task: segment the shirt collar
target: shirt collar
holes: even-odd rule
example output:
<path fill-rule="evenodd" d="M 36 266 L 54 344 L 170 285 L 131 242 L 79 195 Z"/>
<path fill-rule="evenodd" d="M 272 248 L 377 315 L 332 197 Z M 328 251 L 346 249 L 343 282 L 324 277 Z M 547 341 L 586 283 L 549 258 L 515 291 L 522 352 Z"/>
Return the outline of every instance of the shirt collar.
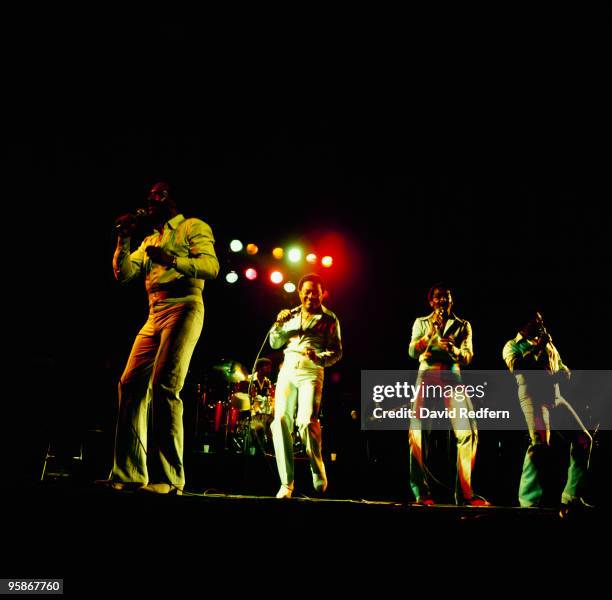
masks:
<path fill-rule="evenodd" d="M 185 220 L 185 217 L 180 213 L 173 217 L 165 223 L 164 227 L 165 229 L 166 225 L 171 229 L 176 229 L 181 222 Z"/>
<path fill-rule="evenodd" d="M 183 221 L 185 220 L 185 219 L 182 213 L 179 213 L 167 222 L 168 226 L 172 229 L 176 229 L 179 224 Z"/>
<path fill-rule="evenodd" d="M 447 321 L 456 320 L 457 320 L 457 318 L 454 312 L 451 311 L 449 314 Z M 433 310 L 426 318 L 428 319 L 432 319 L 434 315 L 434 314 Z"/>
<path fill-rule="evenodd" d="M 524 336 L 520 333 L 518 333 L 515 339 L 516 342 L 519 342 L 523 341 L 528 344 L 532 346 L 534 345 L 534 342 Z"/>

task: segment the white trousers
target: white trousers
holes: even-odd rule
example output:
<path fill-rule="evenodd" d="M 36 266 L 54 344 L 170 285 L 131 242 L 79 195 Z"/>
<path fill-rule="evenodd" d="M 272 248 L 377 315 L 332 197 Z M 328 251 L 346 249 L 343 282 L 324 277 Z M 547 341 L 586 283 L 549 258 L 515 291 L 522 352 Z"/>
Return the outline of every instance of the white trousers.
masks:
<path fill-rule="evenodd" d="M 309 456 L 312 473 L 322 478 L 326 478 L 321 448 L 321 427 L 318 418 L 321 403 L 324 372 L 323 367 L 304 367 L 299 363 L 292 365 L 284 364 L 278 376 L 275 398 L 275 416 L 271 428 L 279 477 L 283 485 L 293 486 L 294 480 L 293 432 L 297 408 L 297 423 L 299 434 Z"/>

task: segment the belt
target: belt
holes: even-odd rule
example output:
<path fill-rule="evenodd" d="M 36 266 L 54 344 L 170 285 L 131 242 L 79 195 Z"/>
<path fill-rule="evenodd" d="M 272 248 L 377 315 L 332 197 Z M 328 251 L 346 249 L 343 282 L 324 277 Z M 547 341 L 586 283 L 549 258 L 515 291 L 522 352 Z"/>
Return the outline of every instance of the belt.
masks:
<path fill-rule="evenodd" d="M 307 358 L 301 359 L 285 359 L 282 369 L 296 369 L 300 368 L 313 370 L 316 369 L 323 369 L 323 365 L 317 364 Z"/>
<path fill-rule="evenodd" d="M 202 289 L 198 287 L 182 285 L 170 285 L 161 287 L 148 291 L 149 297 L 150 297 L 156 300 L 163 300 L 169 298 L 182 298 L 187 296 L 202 295 Z"/>

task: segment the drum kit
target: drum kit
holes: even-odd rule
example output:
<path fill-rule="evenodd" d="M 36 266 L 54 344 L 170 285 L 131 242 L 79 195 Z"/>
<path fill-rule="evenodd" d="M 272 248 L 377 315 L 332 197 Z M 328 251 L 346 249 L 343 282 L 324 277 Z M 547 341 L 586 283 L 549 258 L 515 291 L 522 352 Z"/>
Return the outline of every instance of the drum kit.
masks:
<path fill-rule="evenodd" d="M 224 360 L 212 366 L 206 378 L 206 382 L 202 389 L 199 405 L 203 410 L 199 419 L 204 439 L 204 447 L 211 451 L 226 451 L 238 453 L 247 452 L 253 443 L 251 432 L 251 422 L 267 416 L 268 427 L 273 415 L 273 392 L 268 396 L 257 395 L 255 386 L 250 384 L 248 372 L 241 363 L 231 360 Z"/>

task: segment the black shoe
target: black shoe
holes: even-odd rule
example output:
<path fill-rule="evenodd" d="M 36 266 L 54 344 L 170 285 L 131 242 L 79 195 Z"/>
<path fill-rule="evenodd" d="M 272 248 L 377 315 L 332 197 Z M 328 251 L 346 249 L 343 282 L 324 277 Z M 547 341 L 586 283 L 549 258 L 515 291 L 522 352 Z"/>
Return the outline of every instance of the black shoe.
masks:
<path fill-rule="evenodd" d="M 560 509 L 559 514 L 560 518 L 564 519 L 570 517 L 570 515 L 588 509 L 594 508 L 594 506 L 586 502 L 583 498 L 580 497 L 575 499 L 568 503 L 562 503 Z"/>

